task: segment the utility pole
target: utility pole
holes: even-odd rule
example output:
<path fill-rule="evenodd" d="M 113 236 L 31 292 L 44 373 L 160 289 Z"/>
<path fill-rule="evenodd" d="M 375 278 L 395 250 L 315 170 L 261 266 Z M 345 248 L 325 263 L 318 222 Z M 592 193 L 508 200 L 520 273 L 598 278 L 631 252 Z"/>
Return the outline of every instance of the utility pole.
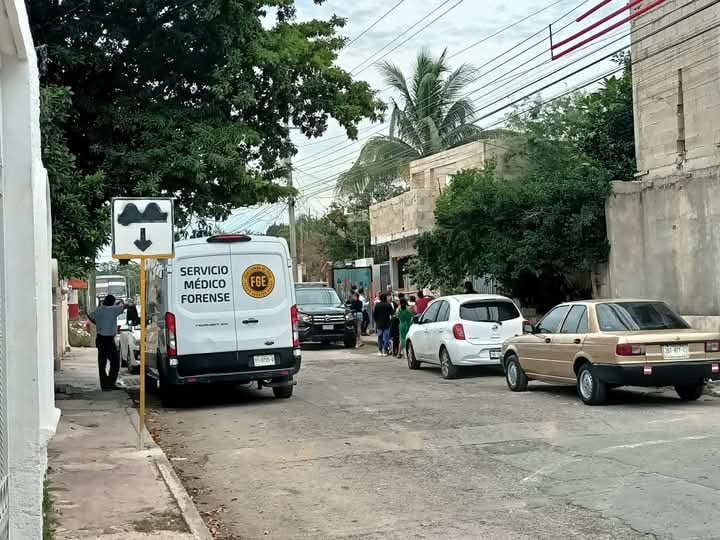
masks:
<path fill-rule="evenodd" d="M 294 195 L 291 195 L 288 202 L 289 234 L 289 244 L 291 257 L 293 268 L 293 279 L 297 281 L 297 265 L 298 261 L 297 256 L 296 220 L 295 217 L 295 205 L 296 203 Z M 293 188 L 293 183 L 292 166 L 291 157 L 288 157 L 285 161 L 287 168 L 287 183 L 288 187 Z M 285 120 L 285 126 L 288 131 L 288 138 L 290 130 L 289 121 Z"/>

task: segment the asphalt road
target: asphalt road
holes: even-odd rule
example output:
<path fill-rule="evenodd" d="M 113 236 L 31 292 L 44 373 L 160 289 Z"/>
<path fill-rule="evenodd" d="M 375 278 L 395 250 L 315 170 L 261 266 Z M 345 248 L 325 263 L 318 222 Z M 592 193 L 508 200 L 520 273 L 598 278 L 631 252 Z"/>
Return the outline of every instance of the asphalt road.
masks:
<path fill-rule="evenodd" d="M 532 383 L 528 393 L 510 393 L 499 371 L 479 368 L 460 380 L 444 381 L 436 368 L 410 372 L 402 360 L 372 357 L 370 346 L 360 351 L 307 349 L 295 394 L 290 400 L 274 400 L 270 389 L 207 389 L 186 396 L 188 406 L 165 411 L 152 399 L 154 431 L 199 506 L 214 527 L 222 524 L 217 538 L 329 539 L 492 538 L 720 538 L 720 400 L 707 396 L 695 403 L 682 403 L 670 391 L 616 390 L 608 407 L 587 407 L 578 401 L 572 388 Z"/>

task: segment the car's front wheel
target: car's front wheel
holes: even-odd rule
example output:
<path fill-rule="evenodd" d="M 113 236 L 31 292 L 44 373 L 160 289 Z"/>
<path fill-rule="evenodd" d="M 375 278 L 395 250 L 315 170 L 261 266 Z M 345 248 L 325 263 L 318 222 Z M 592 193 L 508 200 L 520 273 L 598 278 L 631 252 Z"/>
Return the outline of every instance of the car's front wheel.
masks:
<path fill-rule="evenodd" d="M 506 382 L 510 390 L 516 392 L 522 392 L 527 390 L 528 383 L 528 379 L 520 364 L 517 356 L 511 353 L 506 360 L 505 365 Z"/>
<path fill-rule="evenodd" d="M 459 375 L 459 369 L 457 366 L 453 365 L 449 353 L 445 347 L 443 347 L 440 352 L 440 357 L 441 373 L 444 379 L 456 379 Z"/>
<path fill-rule="evenodd" d="M 356 343 L 356 337 L 354 333 L 352 334 L 347 334 L 345 335 L 343 343 L 345 348 L 351 348 L 355 347 Z"/>
<path fill-rule="evenodd" d="M 409 369 L 414 370 L 420 369 L 421 365 L 419 361 L 417 360 L 412 343 L 409 341 L 407 341 L 406 348 L 407 363 Z"/>
<path fill-rule="evenodd" d="M 695 401 L 699 399 L 703 394 L 705 385 L 704 381 L 700 381 L 694 384 L 680 385 L 675 385 L 675 390 L 681 400 L 688 401 Z"/>
<path fill-rule="evenodd" d="M 606 403 L 608 389 L 607 384 L 600 380 L 594 371 L 593 366 L 589 363 L 585 363 L 578 368 L 577 377 L 577 389 L 579 397 L 585 404 L 592 405 L 600 405 Z"/>

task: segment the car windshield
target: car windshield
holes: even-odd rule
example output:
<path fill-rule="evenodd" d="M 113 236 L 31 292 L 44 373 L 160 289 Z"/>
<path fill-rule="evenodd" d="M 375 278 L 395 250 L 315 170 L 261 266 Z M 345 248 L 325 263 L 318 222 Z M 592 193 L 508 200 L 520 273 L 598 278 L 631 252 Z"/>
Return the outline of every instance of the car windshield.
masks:
<path fill-rule="evenodd" d="M 688 324 L 665 304 L 661 302 L 621 302 L 617 303 L 598 304 L 596 309 L 600 330 L 608 332 L 617 331 L 662 330 L 685 329 L 690 328 Z"/>
<path fill-rule="evenodd" d="M 296 297 L 298 305 L 314 305 L 337 306 L 341 305 L 341 302 L 335 290 L 329 288 L 327 289 L 296 289 Z"/>
<path fill-rule="evenodd" d="M 515 319 L 520 316 L 518 311 L 514 304 L 508 301 L 496 300 L 491 301 L 473 301 L 462 304 L 460 308 L 460 316 L 462 320 L 477 322 L 490 322 L 505 321 Z"/>

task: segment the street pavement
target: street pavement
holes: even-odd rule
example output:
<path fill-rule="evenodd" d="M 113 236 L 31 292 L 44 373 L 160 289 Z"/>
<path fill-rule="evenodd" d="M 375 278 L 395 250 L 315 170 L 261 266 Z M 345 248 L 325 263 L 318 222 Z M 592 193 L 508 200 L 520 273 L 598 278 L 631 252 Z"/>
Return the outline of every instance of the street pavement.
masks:
<path fill-rule="evenodd" d="M 670 391 L 633 389 L 613 391 L 610 405 L 590 408 L 577 401 L 574 388 L 531 383 L 529 393 L 510 393 L 498 369 L 474 369 L 460 380 L 444 381 L 433 367 L 411 372 L 403 360 L 371 356 L 374 349 L 368 345 L 358 351 L 305 349 L 299 383 L 291 400 L 275 400 L 269 389 L 199 388 L 185 395 L 186 407 L 165 410 L 152 398 L 151 428 L 200 510 L 221 538 L 329 539 L 580 538 L 720 538 L 720 399 L 708 395 L 693 403 L 683 403 Z"/>

